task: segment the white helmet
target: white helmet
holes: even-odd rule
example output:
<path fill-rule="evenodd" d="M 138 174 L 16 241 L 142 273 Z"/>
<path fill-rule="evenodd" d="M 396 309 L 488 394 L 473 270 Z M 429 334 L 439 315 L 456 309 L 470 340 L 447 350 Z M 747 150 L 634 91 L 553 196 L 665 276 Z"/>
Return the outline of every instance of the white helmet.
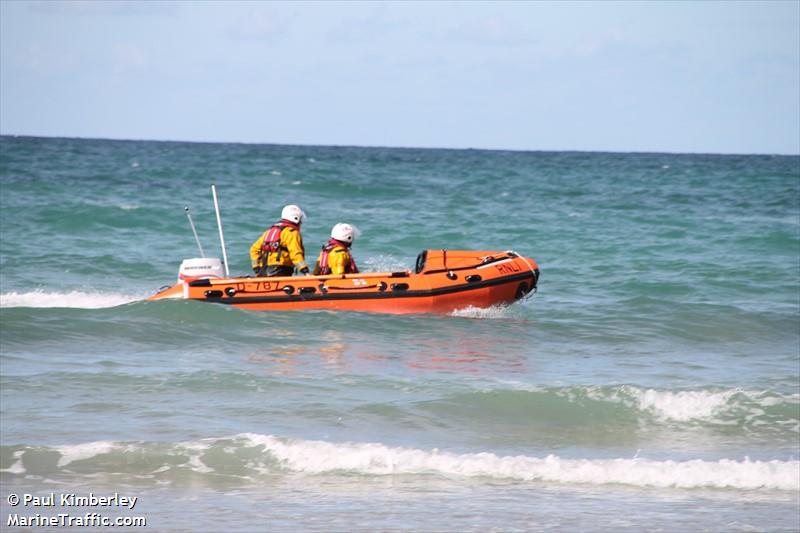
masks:
<path fill-rule="evenodd" d="M 338 223 L 332 228 L 331 235 L 332 238 L 345 243 L 352 244 L 355 238 L 359 237 L 361 233 L 357 227 L 346 223 Z"/>
<path fill-rule="evenodd" d="M 282 219 L 299 224 L 303 222 L 306 216 L 300 207 L 296 205 L 287 205 L 282 209 L 281 216 Z"/>

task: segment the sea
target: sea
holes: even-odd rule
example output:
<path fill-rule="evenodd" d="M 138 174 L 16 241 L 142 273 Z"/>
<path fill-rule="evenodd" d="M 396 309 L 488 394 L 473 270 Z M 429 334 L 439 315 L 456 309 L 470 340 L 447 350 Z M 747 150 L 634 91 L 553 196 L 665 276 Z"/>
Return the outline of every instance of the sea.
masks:
<path fill-rule="evenodd" d="M 0 141 L 0 521 L 2 531 L 115 530 L 173 532 L 395 532 L 796 532 L 800 527 L 800 160 L 799 156 L 511 151 L 128 141 L 1 136 Z M 251 275 L 248 248 L 291 202 L 308 214 L 302 230 L 308 260 L 313 262 L 335 223 L 347 222 L 361 229 L 352 251 L 363 271 L 409 270 L 422 249 L 515 251 L 536 260 L 542 272 L 537 293 L 507 307 L 460 309 L 448 315 L 401 315 L 322 311 L 260 312 L 189 301 L 144 301 L 161 287 L 175 283 L 181 260 L 201 256 L 185 208 L 189 208 L 205 256 L 223 257 L 211 186 L 216 187 L 230 274 Z"/>

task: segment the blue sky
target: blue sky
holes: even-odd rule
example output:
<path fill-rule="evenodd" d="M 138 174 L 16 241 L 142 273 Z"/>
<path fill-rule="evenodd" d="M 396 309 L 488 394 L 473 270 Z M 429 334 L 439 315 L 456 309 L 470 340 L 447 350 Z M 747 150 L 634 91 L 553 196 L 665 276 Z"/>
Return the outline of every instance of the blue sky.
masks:
<path fill-rule="evenodd" d="M 257 143 L 561 150 L 800 154 L 800 1 L 749 2 L 126 2 L 51 2 L 0 0 L 0 134 Z"/>

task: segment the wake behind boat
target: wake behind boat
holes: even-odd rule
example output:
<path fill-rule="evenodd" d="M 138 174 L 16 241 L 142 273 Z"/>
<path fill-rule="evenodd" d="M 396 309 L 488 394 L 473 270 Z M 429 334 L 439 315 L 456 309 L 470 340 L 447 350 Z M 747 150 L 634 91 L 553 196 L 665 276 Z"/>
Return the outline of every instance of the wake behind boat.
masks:
<path fill-rule="evenodd" d="M 446 313 L 472 306 L 480 308 L 509 304 L 536 290 L 539 277 L 539 268 L 535 261 L 511 251 L 473 251 L 423 250 L 416 259 L 415 270 L 318 276 L 266 277 L 227 277 L 218 258 L 201 258 L 186 260 L 181 266 L 178 283 L 151 296 L 148 300 L 186 299 L 230 305 L 251 310 L 280 310 L 325 309 L 374 312 L 398 314 L 417 313 Z"/>

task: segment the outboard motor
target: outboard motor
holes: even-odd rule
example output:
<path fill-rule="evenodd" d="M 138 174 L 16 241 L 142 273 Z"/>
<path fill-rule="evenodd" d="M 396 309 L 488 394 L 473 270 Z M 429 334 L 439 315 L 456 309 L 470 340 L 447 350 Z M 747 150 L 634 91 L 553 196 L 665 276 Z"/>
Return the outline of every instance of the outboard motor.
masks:
<path fill-rule="evenodd" d="M 199 279 L 221 278 L 225 277 L 223 264 L 220 258 L 193 258 L 183 260 L 179 268 L 178 283 L 185 281 L 187 282 Z"/>

